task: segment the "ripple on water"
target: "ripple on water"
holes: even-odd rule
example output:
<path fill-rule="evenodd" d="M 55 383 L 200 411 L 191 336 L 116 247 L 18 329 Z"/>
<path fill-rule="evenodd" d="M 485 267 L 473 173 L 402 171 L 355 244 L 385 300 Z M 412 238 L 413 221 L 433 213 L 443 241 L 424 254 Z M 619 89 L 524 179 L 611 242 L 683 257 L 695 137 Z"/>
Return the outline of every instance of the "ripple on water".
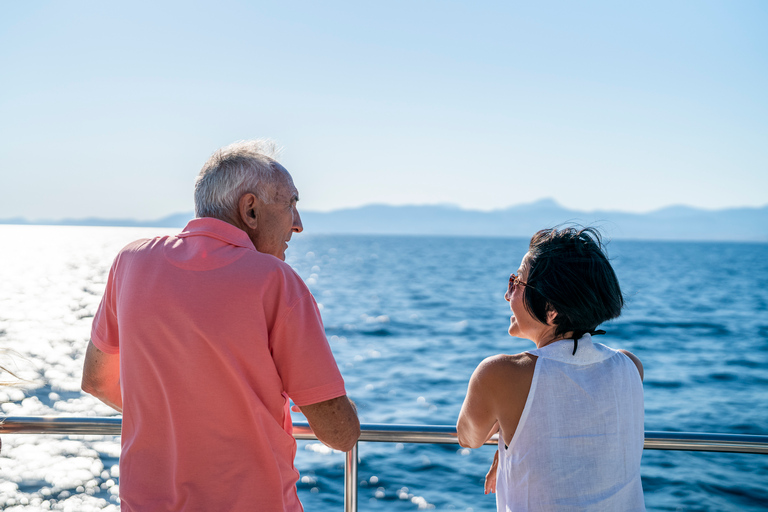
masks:
<path fill-rule="evenodd" d="M 667 336 L 663 332 L 675 331 L 679 331 L 691 336 L 700 336 L 717 337 L 729 335 L 730 331 L 726 326 L 717 323 L 701 322 L 689 322 L 671 321 L 667 322 L 640 320 L 625 322 L 615 322 L 616 334 L 623 337 L 652 336 Z"/>
<path fill-rule="evenodd" d="M 647 380 L 642 384 L 647 388 L 675 389 L 683 388 L 684 383 L 678 380 L 670 380 L 666 381 L 660 380 Z"/>
<path fill-rule="evenodd" d="M 731 359 L 724 361 L 724 364 L 731 366 L 735 366 L 753 369 L 763 368 L 766 364 L 765 362 L 742 358 L 737 358 L 735 359 Z"/>
<path fill-rule="evenodd" d="M 692 382 L 703 384 L 712 383 L 723 383 L 734 382 L 742 379 L 742 376 L 736 373 L 730 372 L 719 372 L 703 375 L 699 375 L 692 379 Z"/>

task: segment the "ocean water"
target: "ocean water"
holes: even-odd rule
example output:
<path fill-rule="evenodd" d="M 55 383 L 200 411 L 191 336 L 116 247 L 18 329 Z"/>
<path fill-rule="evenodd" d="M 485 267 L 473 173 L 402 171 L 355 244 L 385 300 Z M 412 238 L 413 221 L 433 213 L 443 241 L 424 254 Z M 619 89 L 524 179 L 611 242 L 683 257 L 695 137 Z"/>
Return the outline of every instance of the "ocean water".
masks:
<path fill-rule="evenodd" d="M 315 236 L 303 234 L 294 238 L 286 259 L 305 280 L 321 305 L 328 338 L 363 423 L 454 424 L 473 368 L 489 354 L 521 352 L 534 344 L 507 335 L 510 311 L 503 295 L 510 272 L 516 270 L 528 244 L 522 239 L 451 237 Z M 620 240 L 609 243 L 609 253 L 628 301 L 622 317 L 603 326 L 608 332 L 599 342 L 635 352 L 645 365 L 646 430 L 768 434 L 768 244 L 640 242 Z M 113 411 L 79 390 L 82 363 L 93 316 L 101 296 L 112 259 L 121 246 L 134 239 L 177 231 L 146 228 L 0 226 L 0 346 L 2 363 L 17 372 L 26 382 L 0 389 L 0 406 L 5 415 L 113 415 Z M 5 435 L 0 456 L 0 509 L 9 511 L 58 510 L 119 510 L 119 438 L 108 436 Z M 360 510 L 495 510 L 495 497 L 483 495 L 482 481 L 495 449 L 490 446 L 471 451 L 451 445 L 360 443 Z M 768 511 L 768 457 L 763 455 L 657 451 L 645 450 L 642 471 L 647 508 L 654 511 Z M 299 442 L 296 464 L 302 475 L 297 489 L 307 511 L 342 511 L 343 455 L 315 442 Z"/>

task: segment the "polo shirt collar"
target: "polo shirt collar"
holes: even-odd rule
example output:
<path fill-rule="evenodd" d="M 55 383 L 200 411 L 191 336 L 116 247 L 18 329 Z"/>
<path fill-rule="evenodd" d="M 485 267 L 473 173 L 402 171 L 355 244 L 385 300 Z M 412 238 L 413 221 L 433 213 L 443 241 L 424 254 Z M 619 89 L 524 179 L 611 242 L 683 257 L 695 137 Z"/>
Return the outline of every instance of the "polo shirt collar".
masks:
<path fill-rule="evenodd" d="M 235 246 L 256 250 L 254 244 L 245 232 L 233 225 L 221 220 L 209 217 L 192 219 L 177 237 L 183 238 L 191 236 L 205 236 L 213 238 Z"/>

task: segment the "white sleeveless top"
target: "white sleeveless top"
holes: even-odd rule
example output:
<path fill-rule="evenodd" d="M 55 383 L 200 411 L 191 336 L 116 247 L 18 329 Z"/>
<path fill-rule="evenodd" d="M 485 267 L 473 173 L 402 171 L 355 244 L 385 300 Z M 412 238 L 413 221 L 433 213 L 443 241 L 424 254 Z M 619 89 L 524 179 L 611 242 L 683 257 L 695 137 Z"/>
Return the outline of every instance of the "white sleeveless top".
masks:
<path fill-rule="evenodd" d="M 517 428 L 509 447 L 505 447 L 503 436 L 499 435 L 499 463 L 497 477 L 497 506 L 499 511 L 595 511 L 616 512 L 645 511 L 640 475 L 640 465 L 644 440 L 644 413 L 642 384 L 637 367 L 626 355 L 603 345 L 592 342 L 590 334 L 579 339 L 577 353 L 573 355 L 574 340 L 562 340 L 527 353 L 538 356 L 529 394 Z"/>

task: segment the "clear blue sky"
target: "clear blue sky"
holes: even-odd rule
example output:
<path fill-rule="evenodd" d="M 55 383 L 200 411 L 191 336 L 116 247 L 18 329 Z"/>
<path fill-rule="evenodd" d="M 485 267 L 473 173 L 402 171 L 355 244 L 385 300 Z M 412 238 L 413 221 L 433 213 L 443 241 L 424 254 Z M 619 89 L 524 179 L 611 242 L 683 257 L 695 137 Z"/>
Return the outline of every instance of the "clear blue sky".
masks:
<path fill-rule="evenodd" d="M 282 160 L 296 180 L 304 210 L 328 210 L 371 203 L 410 204 L 454 203 L 466 208 L 489 210 L 551 197 L 570 208 L 648 211 L 676 203 L 712 209 L 768 204 L 768 1 L 419 2 L 265 2 L 228 0 L 213 2 L 16 1 L 0 3 L 0 218 L 23 216 L 31 219 L 93 216 L 149 219 L 192 209 L 192 182 L 201 165 L 217 147 L 239 139 L 269 136 L 285 147 Z"/>

